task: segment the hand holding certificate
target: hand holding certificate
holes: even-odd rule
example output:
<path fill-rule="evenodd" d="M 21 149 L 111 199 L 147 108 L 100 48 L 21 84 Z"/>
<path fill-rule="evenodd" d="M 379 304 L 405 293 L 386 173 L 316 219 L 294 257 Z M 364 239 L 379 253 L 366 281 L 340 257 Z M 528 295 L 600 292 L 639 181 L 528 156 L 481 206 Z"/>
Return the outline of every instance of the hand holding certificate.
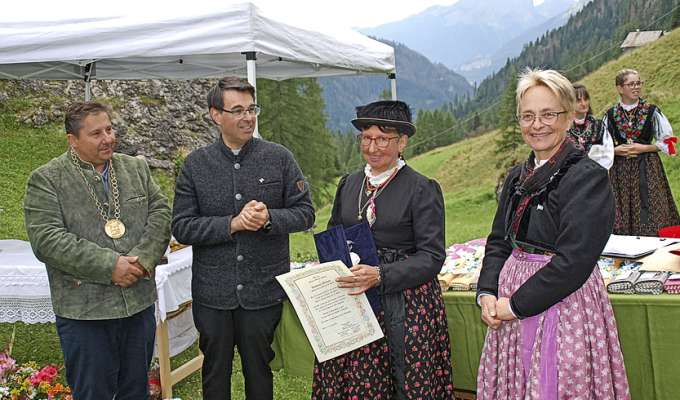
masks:
<path fill-rule="evenodd" d="M 340 225 L 331 227 L 327 230 L 314 235 L 315 244 L 319 258 L 319 261 L 323 263 L 338 260 L 343 261 L 348 268 L 356 264 L 362 264 L 372 266 L 378 266 L 379 260 L 376 249 L 370 229 L 367 223 L 362 223 L 346 228 Z M 369 302 L 374 312 L 377 313 L 382 310 L 379 294 L 376 288 L 370 288 L 365 292 Z M 357 275 L 362 275 L 361 271 L 356 271 Z M 358 259 L 353 260 L 353 256 Z"/>
<path fill-rule="evenodd" d="M 353 275 L 341 261 L 334 261 L 315 266 L 293 271 L 276 277 L 287 294 L 299 318 L 305 332 L 319 361 L 322 362 L 346 353 L 383 337 L 382 331 L 365 295 L 349 295 L 351 289 L 339 288 L 335 278 Z"/>

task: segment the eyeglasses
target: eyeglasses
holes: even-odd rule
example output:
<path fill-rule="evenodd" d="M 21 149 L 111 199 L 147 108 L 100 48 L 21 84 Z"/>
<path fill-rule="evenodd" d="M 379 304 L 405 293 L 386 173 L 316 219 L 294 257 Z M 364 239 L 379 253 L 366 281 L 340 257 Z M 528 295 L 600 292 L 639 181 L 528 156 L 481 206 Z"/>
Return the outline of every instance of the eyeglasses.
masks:
<path fill-rule="evenodd" d="M 625 86 L 628 87 L 630 89 L 642 87 L 644 83 L 644 81 L 635 81 L 633 82 L 625 83 L 621 86 Z"/>
<path fill-rule="evenodd" d="M 261 111 L 261 107 L 258 105 L 253 105 L 245 109 L 238 107 L 234 109 L 230 110 L 222 109 L 222 111 L 229 113 L 234 117 L 238 119 L 242 119 L 248 114 L 255 115 L 253 116 L 258 116 Z"/>
<path fill-rule="evenodd" d="M 362 134 L 357 136 L 357 139 L 361 145 L 361 146 L 366 148 L 370 147 L 372 141 L 378 149 L 383 149 L 387 148 L 392 140 L 396 139 L 399 140 L 400 136 L 387 137 L 381 136 L 373 138 L 374 137 L 366 136 Z"/>
<path fill-rule="evenodd" d="M 554 124 L 557 120 L 561 114 L 567 113 L 567 111 L 562 111 L 558 112 L 546 112 L 541 114 L 537 116 L 532 113 L 525 113 L 517 115 L 517 119 L 520 125 L 524 127 L 530 127 L 535 121 L 538 117 L 539 122 L 545 125 L 550 126 Z"/>

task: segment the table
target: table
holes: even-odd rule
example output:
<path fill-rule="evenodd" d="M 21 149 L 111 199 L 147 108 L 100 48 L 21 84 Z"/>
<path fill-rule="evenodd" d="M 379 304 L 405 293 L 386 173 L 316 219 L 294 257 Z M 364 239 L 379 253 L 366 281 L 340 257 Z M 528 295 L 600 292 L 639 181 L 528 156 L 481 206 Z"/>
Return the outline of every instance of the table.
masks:
<path fill-rule="evenodd" d="M 157 326 L 156 339 L 156 351 L 160 366 L 160 372 L 164 398 L 172 398 L 172 386 L 201 367 L 203 356 L 199 355 L 172 372 L 170 365 L 170 357 L 180 353 L 193 344 L 198 337 L 190 312 L 182 312 L 190 309 L 191 301 L 191 277 L 192 251 L 190 247 L 168 254 L 168 264 L 159 265 L 156 269 L 155 278 L 158 296 L 155 309 Z M 51 302 L 48 278 L 44 264 L 36 259 L 28 242 L 17 240 L 0 240 L 0 323 L 53 323 L 55 319 Z"/>
<path fill-rule="evenodd" d="M 649 399 L 668 400 L 677 398 L 674 387 L 676 371 L 680 371 L 680 359 L 676 342 L 680 329 L 680 295 L 665 295 L 610 295 L 616 317 L 633 400 Z M 0 323 L 21 321 L 29 323 L 54 321 L 46 272 L 43 264 L 36 260 L 27 242 L 0 239 Z M 157 339 L 163 386 L 163 398 L 171 397 L 172 385 L 200 367 L 202 360 L 201 355 L 174 371 L 170 371 L 169 357 L 178 349 L 172 350 L 173 324 L 168 322 L 170 316 L 185 308 L 191 297 L 191 248 L 169 254 L 169 264 L 159 266 L 155 272 L 159 299 L 156 304 L 156 313 L 158 322 Z M 477 369 L 486 329 L 481 320 L 473 292 L 446 292 L 444 296 L 452 348 L 455 388 L 475 391 Z M 273 344 L 276 354 L 272 367 L 300 377 L 311 378 L 314 355 L 295 313 L 286 301 Z M 190 318 L 192 314 L 186 312 L 169 322 Z"/>
<path fill-rule="evenodd" d="M 44 264 L 36 259 L 28 242 L 17 240 L 0 240 L 0 323 L 12 323 L 20 321 L 27 323 L 39 323 L 54 322 L 55 320 L 51 302 L 48 279 Z"/>
<path fill-rule="evenodd" d="M 680 368 L 677 340 L 680 330 L 680 295 L 610 295 L 617 321 L 632 398 L 636 400 L 654 399 L 659 400 L 677 399 L 676 376 Z M 445 292 L 444 298 L 451 341 L 454 384 L 456 389 L 474 391 L 476 386 L 476 374 L 486 331 L 485 325 L 481 322 L 479 309 L 476 304 L 474 292 Z M 275 336 L 274 345 L 276 357 L 272 363 L 272 368 L 285 370 L 289 374 L 307 378 L 312 376 L 314 356 L 303 330 L 291 305 L 286 303 L 283 310 L 282 319 Z"/>

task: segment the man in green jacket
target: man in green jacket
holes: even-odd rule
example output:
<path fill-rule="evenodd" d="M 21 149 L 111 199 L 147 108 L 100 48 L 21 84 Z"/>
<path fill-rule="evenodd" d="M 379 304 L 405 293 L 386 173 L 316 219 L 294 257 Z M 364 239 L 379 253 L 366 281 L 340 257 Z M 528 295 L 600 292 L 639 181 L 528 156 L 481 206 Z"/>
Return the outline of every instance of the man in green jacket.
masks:
<path fill-rule="evenodd" d="M 107 108 L 98 102 L 76 103 L 66 114 L 65 125 L 70 147 L 68 151 L 35 170 L 29 178 L 24 207 L 27 232 L 36 257 L 46 264 L 57 328 L 64 357 L 67 380 L 77 400 L 128 399 L 148 399 L 148 370 L 153 352 L 155 329 L 154 303 L 157 296 L 154 275 L 155 268 L 166 248 L 170 237 L 170 210 L 167 200 L 151 177 L 148 166 L 143 160 L 114 152 L 116 140 Z"/>

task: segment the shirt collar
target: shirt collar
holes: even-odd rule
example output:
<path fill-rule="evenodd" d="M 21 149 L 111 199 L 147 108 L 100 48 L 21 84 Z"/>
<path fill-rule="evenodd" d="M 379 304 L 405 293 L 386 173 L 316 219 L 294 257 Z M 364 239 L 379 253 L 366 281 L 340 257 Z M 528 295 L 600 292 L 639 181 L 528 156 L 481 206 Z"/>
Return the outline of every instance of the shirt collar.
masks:
<path fill-rule="evenodd" d="M 537 169 L 544 165 L 548 160 L 542 160 L 534 159 L 535 167 L 535 169 Z"/>
<path fill-rule="evenodd" d="M 626 111 L 630 111 L 636 108 L 639 104 L 639 100 L 632 104 L 624 104 L 621 100 L 619 103 L 622 108 Z"/>
<path fill-rule="evenodd" d="M 232 161 L 244 158 L 256 145 L 259 139 L 253 138 L 250 139 L 239 149 L 234 150 L 228 147 L 224 142 L 221 136 L 218 136 L 217 141 L 217 145 L 225 156 Z"/>
<path fill-rule="evenodd" d="M 373 175 L 372 170 L 369 164 L 366 164 L 364 171 L 365 175 L 369 178 L 369 183 L 373 186 L 378 186 L 385 182 L 396 170 L 400 170 L 405 164 L 404 160 L 398 158 L 396 166 L 376 175 Z"/>

